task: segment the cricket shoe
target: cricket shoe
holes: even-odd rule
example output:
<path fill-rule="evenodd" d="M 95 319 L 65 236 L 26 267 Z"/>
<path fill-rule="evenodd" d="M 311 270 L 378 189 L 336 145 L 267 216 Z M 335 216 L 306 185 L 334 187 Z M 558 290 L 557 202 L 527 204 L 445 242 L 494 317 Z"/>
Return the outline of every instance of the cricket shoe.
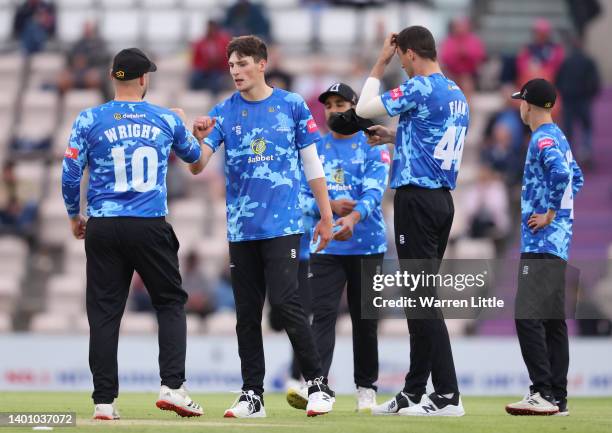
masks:
<path fill-rule="evenodd" d="M 372 409 L 377 405 L 376 400 L 376 391 L 372 388 L 358 387 L 356 393 L 357 406 L 356 407 L 356 412 L 362 412 L 371 413 Z"/>
<path fill-rule="evenodd" d="M 120 418 L 119 412 L 117 410 L 114 402 L 111 404 L 96 404 L 94 410 L 93 419 L 100 420 L 119 420 Z"/>
<path fill-rule="evenodd" d="M 305 410 L 307 406 L 308 402 L 308 386 L 294 379 L 289 379 L 286 383 L 286 399 L 289 405 L 297 409 L 301 410 Z"/>
<path fill-rule="evenodd" d="M 434 393 L 429 395 L 423 395 L 419 403 L 410 407 L 399 410 L 398 414 L 401 416 L 430 416 L 453 417 L 460 417 L 464 415 L 465 411 L 460 396 L 455 400 L 438 395 Z"/>
<path fill-rule="evenodd" d="M 559 410 L 558 412 L 553 415 L 555 416 L 569 416 L 569 410 L 567 404 L 567 400 L 565 399 L 561 399 L 563 400 L 556 400 L 555 403 L 558 406 Z"/>
<path fill-rule="evenodd" d="M 156 403 L 157 407 L 162 410 L 174 411 L 177 414 L 182 417 L 194 417 L 203 415 L 203 408 L 189 397 L 184 385 L 177 389 L 172 389 L 167 386 L 162 385 L 160 389 L 159 397 Z"/>
<path fill-rule="evenodd" d="M 224 416 L 226 418 L 266 418 L 266 412 L 261 397 L 250 390 L 248 391 L 241 391 L 239 397 L 234 402 L 230 408 L 225 411 Z"/>
<path fill-rule="evenodd" d="M 559 412 L 559 407 L 546 399 L 538 392 L 530 392 L 520 401 L 515 403 L 509 404 L 505 407 L 507 413 L 513 415 L 539 415 L 541 416 L 554 415 Z"/>
<path fill-rule="evenodd" d="M 379 405 L 372 407 L 371 411 L 372 415 L 398 415 L 399 410 L 410 407 L 415 405 L 419 403 L 420 398 L 408 394 L 404 392 L 400 392 L 393 398 Z"/>
<path fill-rule="evenodd" d="M 308 401 L 306 409 L 307 415 L 308 417 L 312 417 L 328 413 L 333 409 L 333 405 L 335 401 L 335 394 L 325 382 L 323 376 L 307 382 L 308 388 Z"/>

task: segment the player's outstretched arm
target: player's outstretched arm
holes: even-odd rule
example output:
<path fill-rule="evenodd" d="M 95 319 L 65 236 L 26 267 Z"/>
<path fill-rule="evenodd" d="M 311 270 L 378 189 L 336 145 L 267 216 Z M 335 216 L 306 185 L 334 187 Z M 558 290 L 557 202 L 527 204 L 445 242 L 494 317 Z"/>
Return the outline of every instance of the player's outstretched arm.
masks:
<path fill-rule="evenodd" d="M 381 125 L 375 125 L 367 129 L 369 130 L 367 143 L 374 146 L 385 144 L 394 144 L 396 139 L 396 131 L 390 129 Z"/>
<path fill-rule="evenodd" d="M 212 132 L 215 127 L 216 123 L 215 119 L 208 116 L 202 116 L 195 119 L 193 126 L 193 134 L 200 143 L 202 152 L 199 160 L 193 163 L 189 164 L 189 169 L 191 173 L 195 175 L 201 172 L 206 166 L 214 152 L 212 148 L 207 145 L 203 144 L 203 140 Z"/>
<path fill-rule="evenodd" d="M 328 194 L 325 173 L 317 152 L 316 146 L 313 144 L 300 149 L 300 156 L 303 166 L 303 170 L 319 210 L 320 220 L 315 227 L 313 234 L 313 242 L 315 243 L 320 239 L 319 245 L 316 252 L 318 252 L 324 249 L 332 239 L 333 216 Z"/>
<path fill-rule="evenodd" d="M 312 179 L 308 182 L 316 201 L 321 218 L 315 227 L 313 234 L 313 242 L 316 243 L 320 239 L 316 252 L 318 252 L 326 248 L 328 244 L 331 240 L 333 235 L 332 231 L 333 225 L 333 216 L 329 200 L 326 181 L 325 177 L 317 177 L 319 178 Z"/>

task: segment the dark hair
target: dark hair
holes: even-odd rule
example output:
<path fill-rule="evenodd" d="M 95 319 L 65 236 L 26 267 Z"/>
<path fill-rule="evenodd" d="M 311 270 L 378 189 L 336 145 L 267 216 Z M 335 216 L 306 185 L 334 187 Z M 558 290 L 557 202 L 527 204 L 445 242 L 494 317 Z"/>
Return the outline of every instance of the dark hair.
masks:
<path fill-rule="evenodd" d="M 261 60 L 267 60 L 267 47 L 263 40 L 254 35 L 249 35 L 245 36 L 233 37 L 227 47 L 226 52 L 228 59 L 235 51 L 239 57 L 246 57 L 251 56 L 257 63 Z"/>
<path fill-rule="evenodd" d="M 433 36 L 427 28 L 420 26 L 412 26 L 404 29 L 397 35 L 396 42 L 403 54 L 409 49 L 415 52 L 420 57 L 432 60 L 437 60 L 437 55 L 435 41 Z"/>

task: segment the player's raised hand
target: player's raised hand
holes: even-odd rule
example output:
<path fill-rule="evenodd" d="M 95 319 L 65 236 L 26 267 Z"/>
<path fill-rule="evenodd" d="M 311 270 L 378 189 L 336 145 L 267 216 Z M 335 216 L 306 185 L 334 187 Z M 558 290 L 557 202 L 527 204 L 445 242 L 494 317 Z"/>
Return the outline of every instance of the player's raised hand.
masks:
<path fill-rule="evenodd" d="M 397 51 L 397 46 L 396 41 L 397 37 L 397 33 L 391 33 L 384 39 L 383 46 L 379 55 L 379 61 L 383 62 L 385 65 L 389 64 L 393 57 Z"/>
<path fill-rule="evenodd" d="M 75 238 L 80 240 L 85 238 L 86 225 L 87 221 L 83 215 L 80 214 L 73 217 L 70 220 L 72 233 Z"/>
<path fill-rule="evenodd" d="M 185 123 L 186 125 L 187 121 L 186 115 L 183 109 L 174 107 L 176 108 L 173 108 L 169 109 L 180 117 L 183 122 L 184 123 Z"/>
<path fill-rule="evenodd" d="M 368 138 L 367 143 L 372 146 L 382 145 L 388 143 L 395 143 L 395 134 L 389 129 L 381 125 L 375 125 L 367 129 L 369 130 L 367 134 Z"/>
<path fill-rule="evenodd" d="M 343 217 L 349 215 L 353 210 L 357 202 L 353 200 L 347 199 L 339 199 L 337 200 L 330 200 L 330 204 L 333 212 L 337 215 Z"/>
<path fill-rule="evenodd" d="M 319 221 L 315 227 L 313 234 L 313 243 L 316 244 L 319 240 L 318 246 L 315 252 L 319 252 L 327 247 L 333 236 L 333 222 L 331 218 L 327 219 L 327 218 Z"/>
<path fill-rule="evenodd" d="M 202 140 L 208 136 L 213 129 L 216 123 L 216 119 L 208 116 L 200 116 L 195 119 L 193 126 L 193 134 L 198 140 Z"/>

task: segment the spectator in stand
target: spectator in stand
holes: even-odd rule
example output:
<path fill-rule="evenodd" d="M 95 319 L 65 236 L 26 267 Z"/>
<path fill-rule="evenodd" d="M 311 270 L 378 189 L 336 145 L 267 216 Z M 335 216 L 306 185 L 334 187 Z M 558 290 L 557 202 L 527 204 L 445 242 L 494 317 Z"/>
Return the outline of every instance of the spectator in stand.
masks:
<path fill-rule="evenodd" d="M 182 287 L 189 295 L 185 310 L 189 313 L 193 313 L 197 314 L 203 318 L 216 310 L 216 303 L 213 289 L 210 283 L 205 277 L 200 268 L 200 259 L 196 251 L 191 250 L 188 254 L 185 262 L 185 266 L 182 271 Z"/>
<path fill-rule="evenodd" d="M 216 303 L 217 311 L 235 311 L 235 302 L 233 294 L 233 290 L 231 280 L 229 254 L 223 267 L 215 286 L 214 292 L 216 297 Z"/>
<path fill-rule="evenodd" d="M 481 158 L 486 165 L 501 175 L 506 185 L 511 189 L 521 184 L 522 176 L 522 169 L 524 162 L 524 145 L 526 141 L 528 132 L 521 120 L 517 102 L 511 98 L 514 87 L 507 85 L 502 88 L 502 93 L 505 102 L 503 108 L 490 116 L 484 129 L 484 140 L 481 153 Z"/>
<path fill-rule="evenodd" d="M 270 24 L 262 5 L 255 4 L 248 0 L 239 0 L 227 9 L 224 27 L 229 30 L 233 36 L 249 35 L 250 34 L 255 35 L 267 41 L 271 41 Z"/>
<path fill-rule="evenodd" d="M 594 60 L 584 51 L 581 40 L 577 38 L 572 41 L 572 46 L 569 55 L 562 63 L 556 78 L 556 86 L 563 100 L 563 128 L 569 142 L 575 145 L 578 141 L 574 140 L 574 122 L 579 121 L 581 125 L 582 137 L 580 144 L 580 150 L 577 156 L 581 162 L 581 166 L 588 168 L 593 165 L 592 150 L 592 137 L 593 133 L 592 116 L 592 109 L 593 101 L 600 91 L 601 86 L 599 70 Z"/>
<path fill-rule="evenodd" d="M 97 26 L 94 22 L 87 22 L 84 24 L 81 38 L 72 46 L 67 55 L 67 65 L 65 70 L 61 72 L 58 81 L 58 87 L 60 94 L 64 94 L 71 89 L 100 89 L 105 100 L 109 100 L 111 97 L 107 82 L 106 76 L 108 72 L 110 61 L 110 56 L 106 44 L 99 34 Z"/>
<path fill-rule="evenodd" d="M 548 20 L 540 18 L 535 21 L 533 27 L 533 40 L 519 52 L 517 59 L 517 77 L 519 86 L 534 78 L 543 78 L 553 82 L 564 58 L 564 50 L 562 45 L 552 40 L 552 27 Z"/>
<path fill-rule="evenodd" d="M 472 238 L 489 238 L 494 242 L 497 258 L 503 257 L 509 237 L 511 226 L 508 192 L 499 175 L 486 166 L 481 166 L 477 181 L 466 191 L 463 201 L 464 210 L 468 223 L 468 236 Z"/>
<path fill-rule="evenodd" d="M 9 160 L 3 165 L 2 172 L 2 181 L 0 185 L 0 235 L 13 235 L 22 237 L 31 243 L 35 240 L 35 225 L 37 217 L 38 206 L 35 202 L 31 201 L 24 203 L 19 199 L 17 180 L 15 170 L 15 163 Z"/>
<path fill-rule="evenodd" d="M 193 43 L 192 48 L 192 69 L 190 81 L 190 89 L 195 90 L 210 90 L 215 96 L 224 89 L 224 85 L 227 68 L 226 48 L 231 38 L 229 34 L 220 25 L 218 21 L 212 19 L 208 21 L 205 34 L 202 38 Z"/>
<path fill-rule="evenodd" d="M 442 43 L 441 50 L 441 61 L 448 77 L 457 83 L 467 97 L 473 93 L 479 68 L 486 56 L 484 45 L 478 36 L 472 31 L 469 19 L 465 18 L 457 18 L 451 21 L 448 36 Z"/>
<path fill-rule="evenodd" d="M 13 37 L 19 40 L 26 55 L 30 55 L 43 50 L 47 40 L 55 35 L 56 25 L 56 10 L 53 2 L 44 0 L 26 0 L 17 8 L 13 23 Z"/>
<path fill-rule="evenodd" d="M 293 76 L 282 67 L 281 62 L 281 54 L 279 48 L 274 46 L 268 47 L 268 65 L 266 69 L 266 81 L 269 86 L 282 89 L 283 90 L 291 91 L 293 84 Z"/>

